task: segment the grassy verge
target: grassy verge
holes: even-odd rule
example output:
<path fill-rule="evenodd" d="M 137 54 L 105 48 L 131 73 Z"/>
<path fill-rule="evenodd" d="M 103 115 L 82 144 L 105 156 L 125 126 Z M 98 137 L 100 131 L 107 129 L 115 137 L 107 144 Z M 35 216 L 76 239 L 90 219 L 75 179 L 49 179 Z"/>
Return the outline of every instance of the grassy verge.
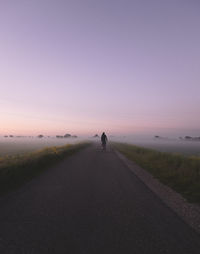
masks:
<path fill-rule="evenodd" d="M 128 144 L 120 143 L 113 143 L 114 148 L 115 148 L 129 159 L 133 161 L 149 172 L 163 183 L 169 186 L 173 189 L 178 192 L 190 202 L 200 203 L 200 157 L 187 157 L 183 155 L 166 153 L 140 147 Z"/>
<path fill-rule="evenodd" d="M 72 144 L 74 145 L 69 144 L 64 146 L 60 146 L 50 147 L 30 153 L 22 155 L 12 156 L 8 156 L 0 157 L 0 195 L 14 189 L 20 186 L 45 170 L 50 166 L 61 160 L 66 157 L 89 145 L 91 143 L 80 143 L 78 144 Z"/>

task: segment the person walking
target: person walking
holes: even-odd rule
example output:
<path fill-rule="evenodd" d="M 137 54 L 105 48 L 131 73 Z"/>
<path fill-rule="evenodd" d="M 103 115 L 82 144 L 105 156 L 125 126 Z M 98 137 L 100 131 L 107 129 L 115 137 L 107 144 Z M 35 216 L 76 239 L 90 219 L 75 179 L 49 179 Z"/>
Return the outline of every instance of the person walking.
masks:
<path fill-rule="evenodd" d="M 101 140 L 103 149 L 105 151 L 106 150 L 106 146 L 107 140 L 108 140 L 106 135 L 104 131 L 101 136 Z"/>

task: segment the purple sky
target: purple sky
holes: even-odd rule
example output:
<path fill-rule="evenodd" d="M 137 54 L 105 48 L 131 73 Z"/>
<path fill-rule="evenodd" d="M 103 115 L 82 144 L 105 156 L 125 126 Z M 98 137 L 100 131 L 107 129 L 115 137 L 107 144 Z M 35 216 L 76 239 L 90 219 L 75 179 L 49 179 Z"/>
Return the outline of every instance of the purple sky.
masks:
<path fill-rule="evenodd" d="M 175 135 L 200 135 L 200 8 L 200 1 L 195 0 L 67 0 L 0 0 L 0 84 L 1 88 L 0 99 L 0 134 L 36 134 L 40 133 L 49 134 L 57 134 L 69 132 L 77 134 L 92 134 L 104 131 L 115 134 L 141 133 Z"/>

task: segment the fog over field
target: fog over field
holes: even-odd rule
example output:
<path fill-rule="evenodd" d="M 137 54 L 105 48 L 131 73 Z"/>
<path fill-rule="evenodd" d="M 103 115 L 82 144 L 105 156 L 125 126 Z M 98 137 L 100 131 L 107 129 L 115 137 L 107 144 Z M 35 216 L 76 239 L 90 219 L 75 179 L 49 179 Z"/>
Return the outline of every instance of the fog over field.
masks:
<path fill-rule="evenodd" d="M 75 138 L 71 137 L 67 138 L 57 138 L 54 136 L 46 136 L 42 138 L 38 138 L 37 136 L 29 137 L 19 137 L 21 138 L 13 137 L 8 137 L 0 136 L 0 156 L 10 155 L 15 154 L 20 154 L 33 151 L 44 148 L 44 147 L 65 145 L 66 144 L 71 144 L 87 140 L 100 143 L 100 137 L 95 138 L 91 135 L 92 136 L 88 136 L 84 135 L 86 136 L 82 136 Z M 115 135 L 108 135 L 108 141 L 110 142 L 115 141 L 119 142 L 128 143 L 144 147 L 149 148 L 155 149 L 162 152 L 179 153 L 187 155 L 191 155 L 200 156 L 200 141 L 182 140 L 178 138 L 156 138 L 152 136 L 145 136 L 129 135 L 125 136 Z"/>
<path fill-rule="evenodd" d="M 34 136 L 32 137 L 19 137 L 21 138 L 13 137 L 6 137 L 1 136 L 0 139 L 0 156 L 11 155 L 21 154 L 34 151 L 37 150 L 47 147 L 54 146 L 61 146 L 67 144 L 72 144 L 83 141 L 86 139 L 84 138 L 65 138 L 47 137 L 39 138 Z"/>
<path fill-rule="evenodd" d="M 177 153 L 188 155 L 191 155 L 200 156 L 200 141 L 196 141 L 182 140 L 178 138 L 164 138 L 159 139 L 152 137 L 143 137 L 129 136 L 126 136 L 122 137 L 114 137 L 111 139 L 121 142 L 128 143 L 148 148 L 156 149 L 156 150 L 164 152 Z"/>

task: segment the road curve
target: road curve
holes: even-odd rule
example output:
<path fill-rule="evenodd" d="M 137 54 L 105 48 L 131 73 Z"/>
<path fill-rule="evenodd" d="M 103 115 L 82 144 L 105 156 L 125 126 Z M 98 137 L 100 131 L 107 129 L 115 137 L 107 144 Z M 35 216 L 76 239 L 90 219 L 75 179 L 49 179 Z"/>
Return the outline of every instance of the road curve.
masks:
<path fill-rule="evenodd" d="M 94 144 L 61 162 L 27 184 L 16 192 L 0 198 L 0 254 L 49 254 L 53 253 L 60 254 L 115 254 L 119 253 L 128 254 L 155 254 L 160 253 L 169 254 L 200 254 L 200 236 L 189 227 L 136 177 L 115 154 L 111 149 L 105 152 L 101 151 L 100 145 Z"/>

